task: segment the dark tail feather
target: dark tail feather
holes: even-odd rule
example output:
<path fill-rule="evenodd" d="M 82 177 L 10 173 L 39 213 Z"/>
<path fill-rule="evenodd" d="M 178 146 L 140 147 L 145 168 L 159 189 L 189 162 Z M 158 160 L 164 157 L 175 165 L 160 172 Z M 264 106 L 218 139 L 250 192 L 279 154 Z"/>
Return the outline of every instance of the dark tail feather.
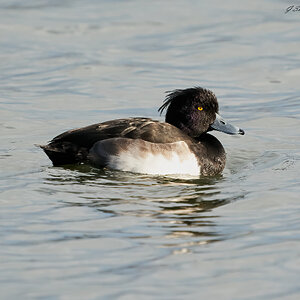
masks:
<path fill-rule="evenodd" d="M 61 149 L 51 147 L 51 145 L 39 145 L 39 147 L 43 149 L 46 154 L 52 162 L 54 166 L 58 166 L 62 165 L 78 163 L 78 162 L 82 161 L 81 157 L 82 156 L 77 153 L 76 154 L 74 153 L 66 152 Z"/>

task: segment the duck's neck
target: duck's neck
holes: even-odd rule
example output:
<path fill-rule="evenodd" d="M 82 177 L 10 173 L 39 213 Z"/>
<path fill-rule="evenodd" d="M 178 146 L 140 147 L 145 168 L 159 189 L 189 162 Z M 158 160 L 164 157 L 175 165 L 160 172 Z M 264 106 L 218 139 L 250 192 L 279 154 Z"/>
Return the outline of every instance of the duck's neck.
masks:
<path fill-rule="evenodd" d="M 176 127 L 186 134 L 187 135 L 193 138 L 195 138 L 199 135 L 198 134 L 194 132 L 194 130 L 189 126 L 185 125 L 185 123 L 181 122 L 169 122 L 171 121 L 167 122 L 166 120 L 166 123 L 168 123 Z"/>
<path fill-rule="evenodd" d="M 203 134 L 198 137 L 194 139 L 200 143 L 208 150 L 206 151 L 212 155 L 210 156 L 214 156 L 216 157 L 220 156 L 225 155 L 225 150 L 223 146 L 219 140 L 214 136 L 210 134 L 206 133 Z"/>

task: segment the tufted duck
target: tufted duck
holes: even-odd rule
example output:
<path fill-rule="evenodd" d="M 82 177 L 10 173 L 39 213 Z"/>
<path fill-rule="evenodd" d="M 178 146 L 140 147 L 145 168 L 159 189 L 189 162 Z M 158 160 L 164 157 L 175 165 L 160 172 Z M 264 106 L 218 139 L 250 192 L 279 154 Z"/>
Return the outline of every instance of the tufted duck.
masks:
<path fill-rule="evenodd" d="M 231 134 L 237 134 L 244 135 L 244 131 L 226 122 L 218 113 L 218 104 L 216 96 L 209 90 L 199 87 L 176 90 L 169 93 L 159 111 L 161 113 L 166 110 L 165 123 L 147 118 L 128 118 L 108 121 L 65 132 L 52 139 L 48 144 L 41 147 L 52 161 L 54 166 L 86 162 L 98 167 L 105 167 L 119 170 L 150 174 L 184 174 L 209 176 L 219 174 L 223 171 L 226 159 L 225 150 L 217 138 L 206 132 L 216 130 Z"/>

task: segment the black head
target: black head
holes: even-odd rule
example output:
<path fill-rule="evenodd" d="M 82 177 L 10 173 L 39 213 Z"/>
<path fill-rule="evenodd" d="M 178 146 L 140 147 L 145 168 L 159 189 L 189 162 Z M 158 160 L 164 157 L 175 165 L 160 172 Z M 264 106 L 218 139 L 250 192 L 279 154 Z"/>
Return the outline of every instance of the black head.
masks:
<path fill-rule="evenodd" d="M 196 137 L 210 130 L 210 126 L 215 120 L 219 109 L 217 99 L 212 91 L 198 87 L 174 90 L 167 95 L 163 105 L 158 110 L 161 114 L 166 109 L 165 121 L 177 127 L 190 136 Z"/>

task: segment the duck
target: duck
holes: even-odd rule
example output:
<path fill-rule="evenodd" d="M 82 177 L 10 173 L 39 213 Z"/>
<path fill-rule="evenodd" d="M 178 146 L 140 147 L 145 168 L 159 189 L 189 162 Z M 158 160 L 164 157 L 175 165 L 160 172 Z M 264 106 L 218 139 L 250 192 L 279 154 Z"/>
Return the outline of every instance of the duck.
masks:
<path fill-rule="evenodd" d="M 168 92 L 164 102 L 157 111 L 161 114 L 165 111 L 165 122 L 143 117 L 134 117 L 111 120 L 67 131 L 53 138 L 48 144 L 40 146 L 52 162 L 53 166 L 60 166 L 72 164 L 89 164 L 95 167 L 137 173 L 158 175 L 179 174 L 186 174 L 196 176 L 214 176 L 222 173 L 225 166 L 226 156 L 224 148 L 219 140 L 209 132 L 214 130 L 233 135 L 244 135 L 245 131 L 229 123 L 219 115 L 219 106 L 217 98 L 211 90 L 197 86 L 192 88 L 178 89 Z"/>

